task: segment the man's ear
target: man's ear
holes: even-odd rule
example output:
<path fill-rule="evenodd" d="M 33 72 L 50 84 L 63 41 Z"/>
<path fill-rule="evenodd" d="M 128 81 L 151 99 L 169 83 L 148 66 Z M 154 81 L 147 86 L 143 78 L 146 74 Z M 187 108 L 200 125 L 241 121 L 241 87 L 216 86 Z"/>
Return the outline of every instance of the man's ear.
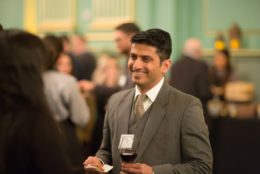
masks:
<path fill-rule="evenodd" d="M 162 68 L 162 72 L 165 73 L 170 69 L 172 63 L 171 59 L 167 59 L 163 61 L 161 66 Z"/>

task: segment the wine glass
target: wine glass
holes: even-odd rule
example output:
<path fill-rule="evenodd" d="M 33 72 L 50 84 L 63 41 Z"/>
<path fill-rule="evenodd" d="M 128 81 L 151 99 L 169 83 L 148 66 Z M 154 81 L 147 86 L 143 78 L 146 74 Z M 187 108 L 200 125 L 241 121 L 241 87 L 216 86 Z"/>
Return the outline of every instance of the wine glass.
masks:
<path fill-rule="evenodd" d="M 136 138 L 134 137 L 128 138 L 130 137 L 122 137 L 120 141 L 119 148 L 120 155 L 123 162 L 128 163 L 133 163 L 135 159 L 137 156 L 137 145 Z"/>

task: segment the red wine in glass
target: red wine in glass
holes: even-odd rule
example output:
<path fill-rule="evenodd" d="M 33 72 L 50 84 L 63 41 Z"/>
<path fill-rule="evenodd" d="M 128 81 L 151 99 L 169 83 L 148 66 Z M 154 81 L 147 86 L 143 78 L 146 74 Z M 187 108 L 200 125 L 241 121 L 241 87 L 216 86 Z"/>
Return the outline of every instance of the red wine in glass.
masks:
<path fill-rule="evenodd" d="M 135 158 L 137 157 L 137 153 L 133 151 L 129 150 L 127 151 L 122 151 L 120 154 L 122 161 L 127 162 L 125 163 L 130 163 L 134 162 Z"/>

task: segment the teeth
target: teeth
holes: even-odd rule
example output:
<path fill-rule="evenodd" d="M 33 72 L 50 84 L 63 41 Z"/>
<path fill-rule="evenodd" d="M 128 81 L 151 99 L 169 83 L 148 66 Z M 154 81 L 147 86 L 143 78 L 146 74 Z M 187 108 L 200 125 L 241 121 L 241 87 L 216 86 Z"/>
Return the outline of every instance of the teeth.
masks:
<path fill-rule="evenodd" d="M 137 75 L 141 75 L 145 73 L 142 72 L 136 72 Z"/>

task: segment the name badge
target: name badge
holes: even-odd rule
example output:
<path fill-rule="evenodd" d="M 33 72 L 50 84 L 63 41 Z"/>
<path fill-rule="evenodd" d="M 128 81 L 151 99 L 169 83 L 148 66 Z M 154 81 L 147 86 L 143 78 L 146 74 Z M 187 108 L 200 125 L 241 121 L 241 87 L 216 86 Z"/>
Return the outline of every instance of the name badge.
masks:
<path fill-rule="evenodd" d="M 120 140 L 119 147 L 117 148 L 122 149 L 132 149 L 133 147 L 134 138 L 134 134 L 122 134 Z"/>

